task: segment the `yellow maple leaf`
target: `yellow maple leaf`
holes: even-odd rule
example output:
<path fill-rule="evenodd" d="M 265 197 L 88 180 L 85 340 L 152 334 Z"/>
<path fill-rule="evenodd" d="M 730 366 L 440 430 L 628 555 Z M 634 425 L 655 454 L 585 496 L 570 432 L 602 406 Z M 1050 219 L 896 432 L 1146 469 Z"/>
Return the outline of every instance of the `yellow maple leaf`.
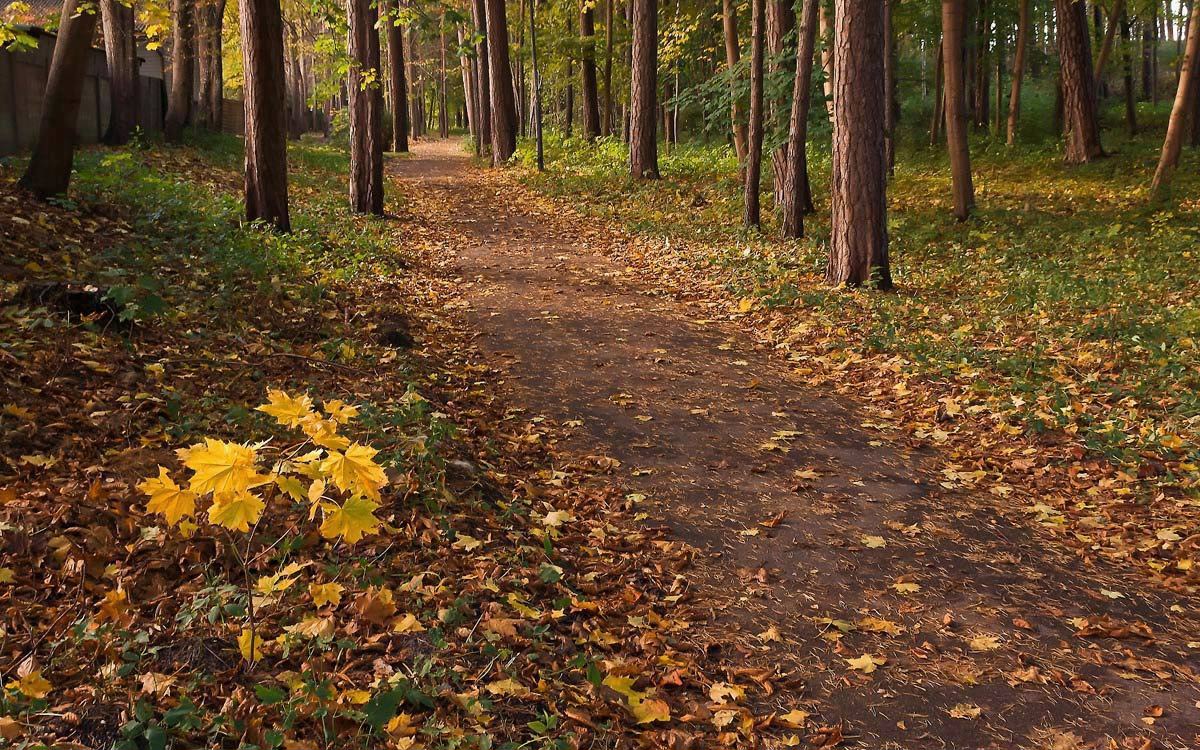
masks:
<path fill-rule="evenodd" d="M 320 466 L 321 471 L 328 476 L 338 488 L 344 491 L 359 493 L 377 502 L 380 498 L 380 490 L 386 482 L 386 476 L 383 469 L 373 460 L 378 451 L 370 447 L 354 442 L 344 452 L 332 451 Z"/>
<path fill-rule="evenodd" d="M 293 398 L 282 390 L 270 389 L 267 394 L 268 403 L 259 406 L 256 410 L 267 414 L 273 417 L 282 425 L 289 427 L 297 427 L 313 414 L 312 410 L 313 400 L 306 394 Z"/>
<path fill-rule="evenodd" d="M 29 698 L 38 699 L 45 698 L 52 689 L 51 683 L 44 678 L 40 670 L 34 670 L 16 680 L 12 681 L 6 685 L 7 688 L 16 690 Z"/>
<path fill-rule="evenodd" d="M 12 568 L 4 567 L 0 569 L 0 583 L 11 583 L 15 582 L 15 573 Z"/>
<path fill-rule="evenodd" d="M 426 628 L 420 623 L 416 616 L 410 613 L 407 613 L 395 621 L 392 626 L 392 632 L 400 634 L 412 632 L 412 633 L 425 632 Z"/>
<path fill-rule="evenodd" d="M 291 633 L 312 638 L 331 638 L 335 631 L 335 624 L 332 618 L 309 617 L 296 624 L 285 626 L 284 630 Z"/>
<path fill-rule="evenodd" d="M 216 497 L 208 512 L 210 522 L 227 529 L 245 532 L 249 531 L 251 525 L 257 523 L 265 507 L 264 501 L 249 492 L 244 491 L 234 495 Z"/>
<path fill-rule="evenodd" d="M 803 728 L 810 714 L 804 710 L 795 709 L 778 717 L 779 721 L 788 726 L 794 728 Z"/>
<path fill-rule="evenodd" d="M 332 419 L 340 424 L 344 424 L 349 422 L 359 414 L 357 407 L 346 404 L 339 399 L 323 402 L 323 409 Z"/>
<path fill-rule="evenodd" d="M 898 582 L 892 584 L 892 588 L 901 594 L 912 594 L 921 590 L 921 586 L 919 583 L 898 581 Z"/>
<path fill-rule="evenodd" d="M 671 714 L 669 705 L 663 700 L 652 698 L 646 698 L 630 704 L 630 711 L 635 718 L 637 724 L 644 724 L 659 721 L 669 721 Z"/>
<path fill-rule="evenodd" d="M 377 502 L 361 497 L 355 496 L 346 500 L 340 507 L 336 506 L 326 514 L 319 531 L 326 539 L 340 538 L 349 544 L 357 543 L 365 534 L 375 534 L 382 522 L 374 516 L 374 511 L 380 507 Z"/>
<path fill-rule="evenodd" d="M 194 472 L 189 489 L 199 494 L 212 492 L 216 495 L 228 495 L 241 492 L 269 480 L 256 473 L 256 451 L 251 447 L 208 438 L 203 445 L 197 445 L 186 450 L 185 466 Z"/>
<path fill-rule="evenodd" d="M 256 583 L 255 588 L 260 594 L 269 595 L 287 590 L 289 588 L 296 583 L 296 578 L 287 576 L 289 575 L 281 572 L 276 574 L 267 576 L 261 576 Z"/>
<path fill-rule="evenodd" d="M 301 426 L 306 435 L 317 445 L 332 450 L 341 450 L 347 448 L 351 443 L 349 439 L 337 434 L 338 423 L 333 419 L 321 419 L 315 416 L 305 421 Z"/>
<path fill-rule="evenodd" d="M 850 659 L 846 659 L 849 668 L 855 670 L 865 673 L 871 673 L 875 671 L 877 667 L 886 663 L 886 657 L 876 656 L 868 653 L 856 658 Z"/>
<path fill-rule="evenodd" d="M 255 662 L 259 660 L 263 657 L 262 647 L 264 642 L 263 637 L 254 633 L 250 628 L 243 628 L 243 629 L 237 640 L 238 647 L 244 659 L 248 661 Z"/>
<path fill-rule="evenodd" d="M 163 515 L 170 525 L 178 524 L 182 519 L 194 515 L 197 496 L 192 490 L 180 488 L 170 476 L 166 468 L 159 466 L 159 477 L 146 479 L 138 485 L 138 489 L 149 497 L 146 508 L 148 512 Z"/>
<path fill-rule="evenodd" d="M 320 607 L 330 604 L 336 607 L 340 603 L 344 589 L 339 583 L 332 582 L 321 584 L 310 584 L 309 588 L 309 592 L 315 606 Z"/>

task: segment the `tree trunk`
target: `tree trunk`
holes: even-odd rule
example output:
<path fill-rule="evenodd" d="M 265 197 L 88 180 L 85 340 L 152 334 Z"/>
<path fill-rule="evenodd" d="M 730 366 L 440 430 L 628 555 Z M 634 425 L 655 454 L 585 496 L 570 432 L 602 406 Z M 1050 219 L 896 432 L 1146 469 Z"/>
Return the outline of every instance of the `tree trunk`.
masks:
<path fill-rule="evenodd" d="M 582 96 L 584 136 L 589 141 L 600 136 L 600 114 L 595 57 L 595 41 L 594 12 L 590 0 L 585 0 L 580 16 L 580 36 L 582 48 L 582 83 L 581 92 Z"/>
<path fill-rule="evenodd" d="M 221 111 L 223 107 L 223 76 L 222 45 L 224 0 L 198 0 L 195 10 L 196 45 L 196 61 L 199 83 L 193 120 L 199 125 L 213 131 L 219 131 L 221 127 Z"/>
<path fill-rule="evenodd" d="M 659 175 L 657 157 L 657 0 L 631 0 L 633 8 L 631 91 L 630 160 L 631 175 L 638 178 L 657 179 Z"/>
<path fill-rule="evenodd" d="M 1123 9 L 1120 18 L 1122 41 L 1123 89 L 1125 103 L 1126 123 L 1129 135 L 1136 135 L 1138 131 L 1136 111 L 1136 94 L 1134 85 L 1133 66 L 1131 51 L 1132 36 L 1130 23 L 1127 9 Z"/>
<path fill-rule="evenodd" d="M 836 20 L 830 18 L 826 3 L 822 2 L 819 7 L 819 30 L 821 42 L 821 63 L 823 74 L 823 89 L 825 97 L 825 104 L 830 121 L 833 119 L 834 75 L 834 52 L 832 23 Z"/>
<path fill-rule="evenodd" d="M 765 0 L 751 0 L 752 16 L 750 78 L 750 102 L 747 158 L 744 173 L 744 205 L 743 224 L 747 227 L 759 227 L 761 222 L 760 201 L 759 197 L 763 143 L 763 96 L 765 16 Z"/>
<path fill-rule="evenodd" d="M 879 289 L 890 289 L 892 285 L 888 257 L 888 250 L 884 110 L 887 106 L 884 81 L 884 8 L 880 0 L 835 0 L 834 120 L 831 185 L 831 230 L 827 278 L 830 284 L 856 286 L 871 282 Z"/>
<path fill-rule="evenodd" d="M 476 82 L 477 94 L 478 136 L 481 146 L 481 152 L 485 149 L 490 149 L 492 140 L 491 119 L 490 65 L 488 60 L 486 14 L 484 0 L 472 0 L 472 19 L 474 23 L 476 35 L 475 51 L 478 74 Z"/>
<path fill-rule="evenodd" d="M 607 136 L 613 133 L 612 119 L 615 105 L 613 96 L 612 83 L 614 36 L 614 6 L 615 0 L 605 0 L 605 57 L 603 73 L 604 87 L 604 105 L 601 129 L 603 134 Z"/>
<path fill-rule="evenodd" d="M 77 138 L 76 127 L 92 39 L 97 21 L 97 14 L 93 6 L 85 9 L 81 6 L 82 0 L 64 0 L 50 68 L 43 96 L 43 106 L 37 141 L 26 170 L 19 184 L 41 199 L 65 193 L 69 184 Z"/>
<path fill-rule="evenodd" d="M 541 97 L 541 79 L 537 51 L 536 8 L 538 0 L 530 0 L 530 29 L 532 94 L 533 126 L 536 148 L 536 163 L 538 171 L 544 171 L 545 167 L 544 156 L 543 124 L 543 117 Z M 593 85 L 594 83 L 594 69 L 593 71 Z"/>
<path fill-rule="evenodd" d="M 493 165 L 499 165 L 508 161 L 515 151 L 517 122 L 508 44 L 509 37 L 506 17 L 505 0 L 485 0 L 492 111 L 491 120 Z"/>
<path fill-rule="evenodd" d="M 989 0 L 978 0 L 975 44 L 972 50 L 974 64 L 972 93 L 973 97 L 972 108 L 975 129 L 986 129 L 989 120 L 988 113 L 990 98 L 988 55 L 991 19 Z"/>
<path fill-rule="evenodd" d="M 747 134 L 745 124 L 742 119 L 740 103 L 734 76 L 740 57 L 736 11 L 736 0 L 722 0 L 722 15 L 727 71 L 730 77 L 731 119 L 732 137 L 739 164 L 744 165 L 747 152 Z"/>
<path fill-rule="evenodd" d="M 108 145 L 122 145 L 128 142 L 138 123 L 138 72 L 139 64 L 134 35 L 134 16 L 132 8 L 117 0 L 101 0 L 100 6 L 102 15 L 103 35 L 110 86 L 110 121 L 103 140 Z"/>
<path fill-rule="evenodd" d="M 1058 19 L 1058 42 L 1066 135 L 1065 158 L 1068 163 L 1087 163 L 1103 155 L 1096 116 L 1095 80 L 1090 51 L 1090 43 L 1084 0 L 1055 0 Z"/>
<path fill-rule="evenodd" d="M 803 214 L 813 210 L 807 163 L 807 127 L 811 94 L 811 82 L 817 21 L 817 7 L 819 0 L 803 0 L 797 43 L 796 64 L 793 85 L 793 98 L 789 121 L 787 174 L 784 189 L 781 224 L 783 237 L 796 238 L 804 236 Z"/>
<path fill-rule="evenodd" d="M 929 143 L 931 147 L 936 146 L 940 140 L 941 128 L 945 118 L 944 59 L 944 42 L 939 42 L 936 58 L 935 86 L 932 118 L 931 118 Z"/>
<path fill-rule="evenodd" d="M 172 0 L 172 19 L 173 23 L 170 85 L 167 112 L 165 116 L 163 130 L 167 142 L 177 143 L 181 141 L 184 127 L 189 123 L 193 94 L 194 70 L 194 0 Z"/>
<path fill-rule="evenodd" d="M 290 231 L 288 204 L 286 137 L 284 74 L 283 29 L 279 0 L 239 0 L 240 28 L 245 82 L 243 96 L 245 127 L 245 192 L 246 216 L 249 221 L 265 221 L 280 231 Z"/>
<path fill-rule="evenodd" d="M 782 72 L 791 70 L 794 63 L 794 54 L 785 54 L 785 44 L 791 36 L 796 24 L 795 14 L 790 0 L 767 0 L 766 11 L 766 79 L 776 81 L 783 77 Z M 787 146 L 786 141 L 776 148 L 771 154 L 774 202 L 776 206 L 782 205 L 784 187 L 786 179 Z M 765 116 L 767 122 L 774 124 L 779 120 L 780 105 L 779 98 L 773 96 L 765 105 Z M 766 131 L 772 129 L 764 126 Z"/>
<path fill-rule="evenodd" d="M 968 115 L 966 108 L 963 61 L 964 0 L 942 0 L 942 15 L 944 52 L 943 56 L 945 85 L 945 125 L 948 150 L 951 164 L 954 216 L 961 221 L 968 219 L 974 204 L 974 198 L 967 131 Z"/>
<path fill-rule="evenodd" d="M 349 4 L 349 52 L 351 63 L 348 87 L 350 94 L 350 201 L 352 211 L 382 216 L 384 204 L 382 116 L 382 85 L 379 77 L 380 65 L 380 44 L 377 30 L 378 8 L 374 0 L 351 0 Z"/>
<path fill-rule="evenodd" d="M 895 136 L 899 103 L 896 96 L 896 55 L 893 22 L 893 11 L 896 0 L 884 0 L 884 29 L 885 103 L 884 125 L 885 129 L 885 151 L 888 174 L 894 174 L 895 154 Z"/>
<path fill-rule="evenodd" d="M 439 26 L 439 48 L 440 56 L 438 89 L 439 97 L 439 134 L 442 139 L 448 138 L 450 133 L 450 124 L 448 108 L 448 95 L 446 51 L 446 23 L 445 12 L 443 8 Z"/>
<path fill-rule="evenodd" d="M 1187 44 L 1176 94 L 1160 159 L 1151 186 L 1151 197 L 1159 197 L 1169 182 L 1172 174 L 1177 167 L 1189 116 L 1195 109 L 1194 101 L 1199 87 L 1194 84 L 1194 80 L 1200 73 L 1200 3 L 1195 3 L 1191 12 L 1187 35 Z"/>
<path fill-rule="evenodd" d="M 1119 24 L 1117 21 L 1124 12 L 1125 0 L 1115 0 L 1109 12 L 1108 23 L 1099 52 L 1096 59 L 1095 68 L 1095 75 L 1097 90 L 1099 90 L 1107 62 L 1111 54 Z"/>
<path fill-rule="evenodd" d="M 474 81 L 476 73 L 472 61 L 466 54 L 465 31 L 463 24 L 457 24 L 456 27 L 459 55 L 460 70 L 463 86 L 465 107 L 460 113 L 462 122 L 459 127 L 465 126 L 472 138 L 477 156 L 480 152 L 480 146 L 475 109 L 475 88 Z"/>
<path fill-rule="evenodd" d="M 381 8 L 388 51 L 388 91 L 392 106 L 392 117 L 393 121 L 391 151 L 404 153 L 409 151 L 408 134 L 409 129 L 408 114 L 408 97 L 404 45 L 404 28 L 399 24 L 396 0 L 382 0 Z"/>
<path fill-rule="evenodd" d="M 1008 112 L 1006 140 L 1007 144 L 1011 146 L 1015 144 L 1017 127 L 1019 121 L 1022 85 L 1030 32 L 1030 0 L 1020 0 L 1016 46 L 1012 68 L 1011 89 Z"/>

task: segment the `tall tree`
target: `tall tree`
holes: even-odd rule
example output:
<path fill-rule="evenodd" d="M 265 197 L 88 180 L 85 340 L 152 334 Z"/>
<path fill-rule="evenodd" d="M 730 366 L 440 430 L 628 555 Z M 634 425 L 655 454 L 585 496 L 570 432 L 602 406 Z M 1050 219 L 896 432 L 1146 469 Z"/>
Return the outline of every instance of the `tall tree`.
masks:
<path fill-rule="evenodd" d="M 350 202 L 353 211 L 382 216 L 384 203 L 382 117 L 382 92 L 379 75 L 380 65 L 380 44 L 377 30 L 378 10 L 375 0 L 349 0 L 349 49 L 351 64 L 348 86 L 350 95 Z"/>
<path fill-rule="evenodd" d="M 1017 127 L 1019 121 L 1022 86 L 1031 26 L 1030 11 L 1030 0 L 1018 0 L 1019 6 L 1016 45 L 1012 66 L 1012 75 L 1007 124 L 1006 141 L 1010 146 L 1015 144 Z"/>
<path fill-rule="evenodd" d="M 392 103 L 392 117 L 393 121 L 391 146 L 393 151 L 403 153 L 409 151 L 408 135 L 409 128 L 408 117 L 408 88 L 407 84 L 404 45 L 404 30 L 398 12 L 397 0 L 382 0 L 381 11 L 382 21 L 385 25 L 388 54 L 388 87 L 389 97 Z"/>
<path fill-rule="evenodd" d="M 110 145 L 121 145 L 128 142 L 137 124 L 139 98 L 138 73 L 139 63 L 134 34 L 134 15 L 132 7 L 119 0 L 102 0 L 100 6 L 102 17 L 103 34 L 110 89 L 110 121 L 103 140 Z"/>
<path fill-rule="evenodd" d="M 787 78 L 787 73 L 793 70 L 794 54 L 787 54 L 786 45 L 793 40 L 796 21 L 792 0 L 766 0 L 765 80 L 776 81 Z M 773 195 L 777 206 L 782 205 L 786 179 L 787 145 L 785 140 L 771 152 L 773 183 Z M 786 96 L 775 95 L 775 87 L 771 87 L 770 94 L 764 89 L 764 117 L 768 123 L 777 123 Z"/>
<path fill-rule="evenodd" d="M 509 36 L 506 17 L 505 0 L 486 0 L 486 16 L 492 111 L 491 115 L 492 149 L 493 165 L 506 163 L 515 151 L 517 122 L 512 73 L 509 56 Z"/>
<path fill-rule="evenodd" d="M 631 0 L 633 7 L 633 28 L 631 82 L 630 167 L 633 177 L 655 179 L 659 177 L 657 152 L 657 0 Z"/>
<path fill-rule="evenodd" d="M 889 174 L 894 173 L 895 157 L 895 140 L 899 102 L 896 95 L 897 83 L 896 68 L 897 64 L 893 13 L 896 0 L 883 0 L 884 8 L 884 51 L 885 77 L 885 153 Z"/>
<path fill-rule="evenodd" d="M 478 136 L 482 149 L 490 148 L 492 140 L 491 127 L 492 113 L 489 64 L 487 46 L 486 10 L 484 0 L 472 0 L 471 8 L 472 18 L 475 28 L 475 49 L 478 72 L 477 80 Z"/>
<path fill-rule="evenodd" d="M 835 52 L 833 36 L 833 14 L 830 9 L 831 4 L 826 0 L 820 3 L 819 12 L 819 34 L 821 42 L 821 65 L 823 73 L 823 90 L 825 97 L 825 104 L 830 121 L 833 121 L 833 99 L 835 86 L 834 77 L 834 56 Z"/>
<path fill-rule="evenodd" d="M 265 221 L 280 231 L 290 231 L 287 179 L 286 128 L 283 29 L 279 0 L 239 0 L 239 19 L 242 48 L 244 79 L 243 101 L 245 125 L 245 199 L 247 220 Z"/>
<path fill-rule="evenodd" d="M 761 223 L 760 198 L 760 182 L 763 145 L 764 117 L 764 82 L 765 0 L 751 0 L 752 14 L 750 78 L 750 105 L 748 135 L 748 150 L 744 173 L 744 205 L 743 224 L 747 227 L 758 227 Z"/>
<path fill-rule="evenodd" d="M 584 137 L 592 141 L 600 135 L 600 111 L 595 53 L 594 0 L 583 0 L 580 16 L 580 38 L 582 50 L 581 61 L 582 83 L 581 89 L 583 113 Z"/>
<path fill-rule="evenodd" d="M 77 136 L 76 127 L 91 44 L 97 21 L 96 7 L 87 5 L 81 0 L 64 0 L 50 68 L 43 96 L 43 106 L 37 140 L 28 165 L 19 183 L 21 187 L 43 199 L 66 192 L 69 185 Z"/>
<path fill-rule="evenodd" d="M 1131 50 L 1132 40 L 1131 27 L 1127 9 L 1123 9 L 1120 18 L 1122 40 L 1123 94 L 1125 102 L 1126 123 L 1129 135 L 1136 135 L 1138 131 L 1136 108 L 1136 94 L 1134 86 L 1132 54 Z"/>
<path fill-rule="evenodd" d="M 857 286 L 872 282 L 878 289 L 890 289 L 892 285 L 888 256 L 887 209 L 886 189 L 887 181 L 884 123 L 885 96 L 884 75 L 884 8 L 880 0 L 835 0 L 834 121 L 831 184 L 832 215 L 827 279 L 831 284 Z"/>
<path fill-rule="evenodd" d="M 943 54 L 945 97 L 945 128 L 952 175 L 953 215 L 961 221 L 968 219 L 974 204 L 974 198 L 967 129 L 968 122 L 963 61 L 964 51 L 965 0 L 942 0 Z"/>
<path fill-rule="evenodd" d="M 223 64 L 222 43 L 225 0 L 198 0 L 196 7 L 196 63 L 198 70 L 198 89 L 196 99 L 197 110 L 194 119 L 200 125 L 211 130 L 220 130 L 223 112 Z"/>
<path fill-rule="evenodd" d="M 536 148 L 536 163 L 538 171 L 544 171 L 545 167 L 541 93 L 541 79 L 537 51 L 537 38 L 536 15 L 537 0 L 530 0 L 530 31 L 531 53 L 532 95 L 533 126 Z"/>
<path fill-rule="evenodd" d="M 807 126 L 811 96 L 811 84 L 817 20 L 817 5 L 820 0 L 803 0 L 798 33 L 792 104 L 789 121 L 787 174 L 784 189 L 781 223 L 783 236 L 790 238 L 802 237 L 804 233 L 803 214 L 813 210 L 807 163 Z"/>
<path fill-rule="evenodd" d="M 1097 91 L 1101 85 L 1104 71 L 1111 53 L 1119 26 L 1118 20 L 1125 11 L 1125 0 L 1114 0 L 1113 4 L 1108 13 L 1108 24 L 1104 34 L 1102 42 L 1096 58 L 1095 67 L 1095 74 Z M 1095 12 L 1099 14 L 1099 5 L 1093 5 Z"/>
<path fill-rule="evenodd" d="M 1066 141 L 1065 146 L 1065 158 L 1068 163 L 1084 163 L 1103 156 L 1096 113 L 1095 77 L 1091 57 L 1085 0 L 1055 0 L 1058 22 L 1058 44 Z"/>
<path fill-rule="evenodd" d="M 184 128 L 190 121 L 194 82 L 194 0 L 172 0 L 172 23 L 171 78 L 168 99 L 168 106 L 163 125 L 164 137 L 170 142 L 180 142 Z"/>
<path fill-rule="evenodd" d="M 1156 197 L 1162 194 L 1178 164 L 1187 126 L 1188 117 L 1196 110 L 1195 99 L 1198 95 L 1197 78 L 1200 74 L 1200 2 L 1195 2 L 1192 7 L 1187 33 L 1186 51 L 1181 67 L 1181 73 L 1159 162 L 1152 182 L 1151 193 Z"/>
<path fill-rule="evenodd" d="M 738 39 L 738 29 L 735 0 L 722 0 L 723 37 L 725 46 L 727 73 L 729 77 L 731 108 L 731 124 L 733 144 L 740 164 L 744 164 L 747 151 L 747 137 L 746 126 L 741 115 L 740 98 L 737 91 L 738 87 L 734 77 L 740 58 L 740 47 Z"/>
<path fill-rule="evenodd" d="M 614 8 L 615 0 L 605 0 L 605 56 L 603 72 L 604 90 L 604 102 L 602 116 L 601 130 L 604 135 L 611 135 L 613 131 L 612 120 L 614 109 L 614 103 L 612 82 L 614 41 Z"/>

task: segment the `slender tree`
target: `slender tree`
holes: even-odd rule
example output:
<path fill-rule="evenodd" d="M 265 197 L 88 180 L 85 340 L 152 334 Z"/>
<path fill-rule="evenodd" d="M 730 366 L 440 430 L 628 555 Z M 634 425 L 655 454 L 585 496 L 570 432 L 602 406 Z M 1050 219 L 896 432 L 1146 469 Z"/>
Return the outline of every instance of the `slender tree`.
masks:
<path fill-rule="evenodd" d="M 1103 79 L 1103 75 L 1107 62 L 1111 55 L 1119 25 L 1118 20 L 1125 11 L 1125 0 L 1115 0 L 1108 12 L 1108 24 L 1104 34 L 1102 42 L 1095 61 L 1095 75 L 1097 91 L 1099 90 Z M 1098 4 L 1093 6 L 1098 21 L 1099 8 Z"/>
<path fill-rule="evenodd" d="M 655 179 L 659 176 L 657 154 L 657 0 L 631 0 L 633 7 L 633 28 L 631 84 L 630 169 L 633 177 Z"/>
<path fill-rule="evenodd" d="M 30 161 L 19 185 L 42 199 L 65 193 L 69 184 L 77 138 L 76 127 L 92 37 L 95 31 L 97 16 L 94 6 L 85 7 L 82 0 L 64 0 L 48 77 L 43 96 L 43 107 L 37 139 Z"/>
<path fill-rule="evenodd" d="M 785 182 L 781 222 L 783 236 L 790 238 L 802 237 L 804 233 L 803 214 L 813 209 L 807 164 L 807 125 L 811 96 L 811 84 L 817 20 L 817 7 L 819 0 L 803 0 L 798 33 L 792 104 L 789 121 L 787 174 Z"/>
<path fill-rule="evenodd" d="M 491 115 L 492 149 L 493 165 L 505 164 L 515 151 L 517 122 L 512 73 L 509 56 L 509 36 L 506 17 L 505 0 L 486 0 L 486 16 L 492 111 Z"/>
<path fill-rule="evenodd" d="M 210 130 L 217 131 L 221 128 L 223 109 L 223 64 L 222 43 L 225 0 L 198 0 L 196 7 L 196 66 L 198 70 L 198 86 L 194 119 L 196 123 Z"/>
<path fill-rule="evenodd" d="M 723 35 L 726 55 L 726 68 L 730 86 L 731 113 L 731 124 L 733 144 L 740 164 L 744 164 L 747 152 L 747 137 L 746 126 L 741 114 L 740 99 L 737 92 L 737 83 L 734 77 L 740 58 L 740 50 L 735 0 L 722 0 Z"/>
<path fill-rule="evenodd" d="M 280 231 L 290 231 L 288 204 L 286 139 L 286 112 L 282 105 L 285 100 L 283 29 L 279 0 L 239 0 L 239 18 L 245 81 L 243 95 L 245 127 L 245 198 L 247 219 L 251 221 L 265 221 Z"/>
<path fill-rule="evenodd" d="M 888 256 L 887 209 L 887 169 L 885 147 L 884 110 L 887 106 L 884 81 L 884 8 L 880 0 L 835 0 L 834 101 L 834 122 L 831 185 L 831 231 L 827 277 L 830 284 L 856 286 L 872 283 L 879 289 L 890 289 L 892 285 Z"/>
<path fill-rule="evenodd" d="M 127 143 L 138 124 L 138 75 L 139 63 L 134 34 L 134 15 L 132 7 L 119 0 L 102 0 L 100 4 L 104 42 L 110 89 L 110 121 L 103 140 L 110 145 L 121 145 Z"/>
<path fill-rule="evenodd" d="M 170 142 L 179 142 L 182 138 L 183 129 L 190 122 L 194 83 L 194 0 L 172 0 L 172 25 L 171 76 L 167 110 L 163 127 L 164 137 Z"/>
<path fill-rule="evenodd" d="M 1136 108 L 1136 94 L 1134 85 L 1132 57 L 1131 53 L 1132 39 L 1131 27 L 1127 9 L 1123 9 L 1120 20 L 1122 40 L 1123 92 L 1125 103 L 1126 123 L 1129 135 L 1136 135 L 1138 131 Z"/>
<path fill-rule="evenodd" d="M 1152 182 L 1151 193 L 1155 198 L 1161 195 L 1178 165 L 1189 115 L 1194 113 L 1198 86 L 1195 81 L 1200 74 L 1200 1 L 1193 4 L 1187 31 L 1187 45 L 1177 89 L 1159 162 Z"/>
<path fill-rule="evenodd" d="M 530 32 L 531 54 L 532 96 L 532 106 L 534 121 L 534 133 L 536 148 L 536 160 L 537 168 L 540 172 L 545 170 L 541 90 L 541 79 L 537 51 L 537 41 L 536 12 L 537 0 L 530 0 Z"/>
<path fill-rule="evenodd" d="M 750 105 L 748 135 L 748 150 L 744 173 L 744 205 L 743 224 L 747 227 L 758 227 L 761 223 L 760 198 L 760 186 L 764 123 L 763 98 L 765 15 L 765 0 L 751 0 L 752 16 L 750 76 Z"/>
<path fill-rule="evenodd" d="M 833 100 L 835 84 L 833 29 L 834 20 L 830 10 L 830 5 L 827 0 L 821 3 L 819 9 L 819 34 L 821 42 L 821 64 L 823 75 L 823 89 L 825 97 L 825 105 L 831 124 L 833 119 Z"/>
<path fill-rule="evenodd" d="M 1020 113 L 1021 93 L 1031 26 L 1030 9 L 1030 0 L 1019 0 L 1019 10 L 1016 43 L 1012 66 L 1012 75 L 1007 124 L 1006 141 L 1009 146 L 1015 145 L 1016 134 Z"/>
<path fill-rule="evenodd" d="M 882 0 L 884 7 L 884 53 L 885 75 L 885 151 L 889 174 L 894 173 L 895 155 L 895 142 L 898 102 L 896 94 L 897 86 L 895 36 L 893 24 L 893 11 L 896 0 Z"/>
<path fill-rule="evenodd" d="M 351 64 L 348 86 L 350 97 L 350 199 L 352 210 L 382 216 L 384 204 L 383 183 L 382 94 L 380 78 L 380 44 L 377 30 L 378 10 L 374 0 L 351 0 L 349 7 L 350 40 L 349 45 Z"/>
<path fill-rule="evenodd" d="M 947 145 L 951 164 L 954 216 L 961 221 L 968 219 L 974 204 L 974 198 L 967 130 L 968 118 L 963 63 L 963 37 L 965 14 L 965 0 L 942 0 L 943 52 L 945 99 L 944 109 Z"/>
<path fill-rule="evenodd" d="M 1103 156 L 1096 113 L 1095 78 L 1091 58 L 1085 0 L 1055 0 L 1058 22 L 1058 45 L 1066 137 L 1064 157 L 1068 163 L 1084 163 Z"/>
<path fill-rule="evenodd" d="M 408 135 L 409 128 L 408 117 L 408 97 L 404 45 L 404 29 L 400 19 L 396 0 L 382 0 L 381 9 L 381 17 L 384 24 L 388 53 L 388 91 L 392 106 L 392 117 L 393 121 L 391 146 L 393 151 L 403 153 L 409 151 Z"/>
<path fill-rule="evenodd" d="M 481 150 L 490 149 L 492 140 L 491 120 L 492 116 L 486 21 L 486 10 L 484 0 L 472 0 L 471 7 L 472 18 L 475 28 L 475 43 L 476 63 L 478 67 L 477 87 L 478 127 L 478 136 L 481 146 Z"/>
<path fill-rule="evenodd" d="M 614 8 L 615 0 L 605 0 L 605 56 L 603 72 L 604 90 L 604 100 L 601 129 L 604 135 L 611 135 L 613 131 L 612 120 L 614 109 L 614 103 L 612 83 L 614 35 Z"/>
<path fill-rule="evenodd" d="M 582 81 L 581 91 L 582 97 L 584 137 L 589 140 L 593 140 L 599 136 L 601 131 L 598 86 L 595 53 L 594 0 L 583 0 L 580 16 L 580 38 L 582 49 L 581 63 Z"/>

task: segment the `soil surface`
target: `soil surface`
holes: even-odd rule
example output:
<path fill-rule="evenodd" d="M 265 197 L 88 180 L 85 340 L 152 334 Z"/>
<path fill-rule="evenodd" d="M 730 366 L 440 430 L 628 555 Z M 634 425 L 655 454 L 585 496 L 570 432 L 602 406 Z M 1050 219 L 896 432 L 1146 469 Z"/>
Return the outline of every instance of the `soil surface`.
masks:
<path fill-rule="evenodd" d="M 907 450 L 866 427 L 855 406 L 808 390 L 752 331 L 708 320 L 703 302 L 681 300 L 604 252 L 623 235 L 567 213 L 550 210 L 508 174 L 478 167 L 455 142 L 420 142 L 410 158 L 391 160 L 389 172 L 420 212 L 446 226 L 445 258 L 461 281 L 462 300 L 453 300 L 478 334 L 478 345 L 509 375 L 501 387 L 514 408 L 563 424 L 569 436 L 560 447 L 581 456 L 607 456 L 613 481 L 641 507 L 648 525 L 668 527 L 672 536 L 697 550 L 688 598 L 709 613 L 706 632 L 729 634 L 723 648 L 708 648 L 714 670 L 742 663 L 790 675 L 788 704 L 803 706 L 824 730 L 807 735 L 807 743 L 869 748 L 1200 747 L 1200 635 L 1195 626 L 1196 601 L 1186 595 L 1147 589 L 1132 572 L 1077 558 L 998 497 L 951 492 L 941 487 L 941 456 Z"/>

